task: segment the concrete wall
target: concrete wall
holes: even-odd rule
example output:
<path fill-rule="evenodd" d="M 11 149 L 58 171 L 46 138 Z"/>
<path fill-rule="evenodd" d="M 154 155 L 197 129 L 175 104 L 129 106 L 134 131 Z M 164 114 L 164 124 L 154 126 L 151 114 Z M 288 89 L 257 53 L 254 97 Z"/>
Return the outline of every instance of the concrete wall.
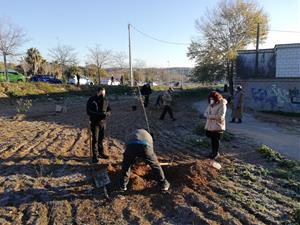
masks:
<path fill-rule="evenodd" d="M 263 49 L 259 50 L 258 57 L 258 74 L 255 74 L 255 66 L 256 50 L 242 50 L 238 52 L 238 56 L 236 62 L 236 71 L 237 77 L 242 79 L 261 78 L 272 78 L 276 77 L 281 78 L 294 78 L 292 77 L 300 78 L 300 44 L 299 43 L 295 44 L 286 44 L 276 45 L 274 49 Z"/>
<path fill-rule="evenodd" d="M 300 77 L 300 44 L 287 44 L 285 45 L 278 45 L 274 48 L 276 48 L 276 77 Z"/>
<path fill-rule="evenodd" d="M 236 61 L 236 71 L 237 75 L 241 78 L 248 78 L 255 77 L 255 69 L 256 51 L 254 50 L 248 50 L 246 51 L 240 51 Z M 264 50 L 260 50 L 258 56 L 258 76 L 256 77 L 265 78 L 274 78 L 275 76 L 275 72 L 276 68 L 275 63 L 275 53 L 273 49 L 266 49 Z"/>
<path fill-rule="evenodd" d="M 257 79 L 237 80 L 237 84 L 241 84 L 243 86 L 245 94 L 245 106 L 257 110 L 283 111 L 284 112 L 295 112 L 300 113 L 300 79 L 298 78 L 280 79 Z"/>

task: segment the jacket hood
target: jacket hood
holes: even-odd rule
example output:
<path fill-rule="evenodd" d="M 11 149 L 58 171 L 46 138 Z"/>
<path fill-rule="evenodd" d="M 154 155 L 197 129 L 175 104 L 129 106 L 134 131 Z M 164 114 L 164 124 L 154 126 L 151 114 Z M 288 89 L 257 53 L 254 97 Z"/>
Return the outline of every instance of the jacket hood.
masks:
<path fill-rule="evenodd" d="M 224 98 L 223 97 L 220 101 L 220 103 L 227 105 L 225 104 L 227 104 L 227 100 Z"/>

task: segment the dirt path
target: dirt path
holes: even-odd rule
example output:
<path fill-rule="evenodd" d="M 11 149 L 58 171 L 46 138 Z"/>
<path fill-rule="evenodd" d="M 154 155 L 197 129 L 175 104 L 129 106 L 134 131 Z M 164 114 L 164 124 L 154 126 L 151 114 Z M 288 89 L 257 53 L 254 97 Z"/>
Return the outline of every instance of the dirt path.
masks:
<path fill-rule="evenodd" d="M 232 123 L 228 123 L 231 119 L 231 112 L 230 108 L 227 112 L 226 120 L 227 122 L 227 129 L 233 133 L 237 135 L 241 134 L 241 135 L 251 139 L 251 141 L 254 140 L 258 144 L 265 144 L 285 155 L 292 159 L 300 161 L 300 130 L 298 129 L 296 130 L 286 129 L 286 127 L 279 127 L 274 123 L 268 122 L 264 122 L 255 118 L 254 116 L 248 113 L 244 113 L 244 118 L 242 124 Z M 195 107 L 200 111 L 198 112 L 203 113 L 207 106 L 207 101 L 196 102 Z"/>
<path fill-rule="evenodd" d="M 158 120 L 160 110 L 148 109 L 150 124 L 154 134 L 155 148 L 161 162 L 167 162 L 174 156 L 174 165 L 163 167 L 172 189 L 164 194 L 159 191 L 148 166 L 140 162 L 133 168 L 129 190 L 125 193 L 118 192 L 118 180 L 124 147 L 124 141 L 127 134 L 137 128 L 146 127 L 140 107 L 137 111 L 130 111 L 134 100 L 121 98 L 111 102 L 113 113 L 108 124 L 108 134 L 105 140 L 105 146 L 110 157 L 109 161 L 102 161 L 95 167 L 90 165 L 89 139 L 85 111 L 86 98 L 75 97 L 68 102 L 66 113 L 54 114 L 55 102 L 35 102 L 31 111 L 35 112 L 24 121 L 16 121 L 7 118 L 8 112 L 12 113 L 14 106 L 0 107 L 0 133 L 1 137 L 0 150 L 0 224 L 167 224 L 286 224 L 293 222 L 293 211 L 300 200 L 300 190 L 287 187 L 285 180 L 269 176 L 262 167 L 242 162 L 232 157 L 221 157 L 222 171 L 217 171 L 211 168 L 204 157 L 210 150 L 189 142 L 195 137 L 193 130 L 198 120 L 198 113 L 187 106 L 182 108 L 184 102 L 178 102 L 175 110 L 176 122 L 172 122 L 168 117 L 163 121 Z M 106 200 L 102 191 L 94 188 L 91 176 L 91 170 L 100 170 L 107 166 L 112 183 L 109 188 L 110 200 Z M 246 142 L 238 137 L 233 143 L 227 144 L 227 148 Z M 245 149 L 251 150 L 251 146 L 244 144 Z"/>

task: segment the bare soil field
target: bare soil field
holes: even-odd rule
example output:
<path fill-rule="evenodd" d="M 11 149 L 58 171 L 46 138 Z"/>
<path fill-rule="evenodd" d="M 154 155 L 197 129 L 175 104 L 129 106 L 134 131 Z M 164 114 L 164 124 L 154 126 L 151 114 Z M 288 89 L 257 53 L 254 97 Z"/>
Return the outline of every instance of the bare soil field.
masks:
<path fill-rule="evenodd" d="M 0 224 L 161 224 L 237 224 L 296 224 L 295 212 L 300 200 L 300 190 L 299 179 L 293 186 L 288 179 L 273 176 L 270 172 L 275 169 L 274 163 L 268 162 L 256 151 L 257 146 L 252 145 L 250 140 L 244 137 L 235 137 L 231 140 L 223 143 L 221 149 L 223 153 L 219 161 L 223 167 L 219 171 L 211 167 L 205 155 L 211 152 L 209 148 L 194 142 L 200 137 L 193 133 L 196 124 L 200 121 L 198 113 L 190 107 L 193 102 L 185 100 L 178 99 L 174 108 L 177 121 L 173 122 L 168 117 L 163 121 L 158 120 L 161 110 L 151 108 L 147 109 L 151 129 L 154 134 L 155 149 L 161 162 L 169 162 L 174 159 L 173 165 L 163 166 L 167 178 L 171 184 L 169 192 L 160 192 L 152 176 L 150 167 L 139 161 L 133 168 L 128 192 L 118 191 L 118 181 L 126 135 L 137 128 L 146 127 L 141 107 L 136 111 L 132 111 L 131 107 L 135 100 L 129 97 L 111 98 L 112 115 L 108 122 L 107 134 L 105 140 L 106 153 L 110 156 L 109 160 L 102 160 L 96 165 L 90 164 L 90 155 L 88 122 L 85 110 L 87 98 L 78 96 L 65 98 L 64 103 L 67 107 L 67 112 L 55 113 L 55 101 L 51 99 L 47 101 L 34 101 L 32 107 L 25 118 L 19 121 L 12 118 L 16 115 L 14 102 L 1 99 L 0 106 Z M 108 186 L 109 199 L 106 199 L 102 189 L 97 189 L 93 183 L 92 171 L 99 171 L 106 167 L 112 183 Z"/>

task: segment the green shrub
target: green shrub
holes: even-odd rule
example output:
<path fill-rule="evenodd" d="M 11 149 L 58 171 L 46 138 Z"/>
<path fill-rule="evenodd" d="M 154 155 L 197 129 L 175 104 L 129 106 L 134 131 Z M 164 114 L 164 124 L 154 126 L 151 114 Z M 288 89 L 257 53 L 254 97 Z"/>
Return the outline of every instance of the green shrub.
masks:
<path fill-rule="evenodd" d="M 258 152 L 262 154 L 267 160 L 272 161 L 279 162 L 285 158 L 278 152 L 277 152 L 266 145 L 261 145 L 259 149 L 258 148 Z"/>
<path fill-rule="evenodd" d="M 295 222 L 298 224 L 300 224 L 300 207 L 299 207 L 295 209 L 294 216 Z"/>

